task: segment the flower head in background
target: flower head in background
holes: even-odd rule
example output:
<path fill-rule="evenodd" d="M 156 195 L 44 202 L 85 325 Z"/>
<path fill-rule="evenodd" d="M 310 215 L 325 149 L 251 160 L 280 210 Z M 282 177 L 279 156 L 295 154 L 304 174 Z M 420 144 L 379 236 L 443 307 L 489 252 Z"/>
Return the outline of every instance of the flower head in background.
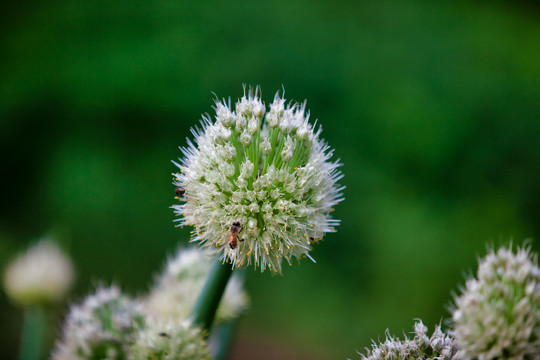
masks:
<path fill-rule="evenodd" d="M 214 259 L 206 251 L 196 248 L 180 249 L 174 257 L 169 259 L 165 268 L 145 301 L 145 308 L 149 315 L 159 318 L 168 319 L 185 319 L 189 316 L 209 274 Z M 249 300 L 241 280 L 238 275 L 234 274 L 227 284 L 224 295 L 218 307 L 216 314 L 216 322 L 223 322 L 235 319 L 247 307 Z"/>
<path fill-rule="evenodd" d="M 336 183 L 342 176 L 339 161 L 329 161 L 334 151 L 320 138 L 321 128 L 314 130 L 304 104 L 286 104 L 286 100 L 277 94 L 268 110 L 258 96 L 258 91 L 249 90 L 237 103 L 233 112 L 229 102 L 216 102 L 215 122 L 208 117 L 203 118 L 201 129 L 194 130 L 195 142 L 188 142 L 188 147 L 182 149 L 184 157 L 177 165 L 181 171 L 175 175 L 178 195 L 183 204 L 172 206 L 179 217 L 179 225 L 191 225 L 195 227 L 192 240 L 221 252 L 223 261 L 230 260 L 236 267 L 253 264 L 262 271 L 267 268 L 280 273 L 283 257 L 290 263 L 292 257 L 300 258 L 309 255 L 312 243 L 321 240 L 326 233 L 335 231 L 334 227 L 340 223 L 330 215 L 334 206 L 342 200 L 342 188 Z"/>
<path fill-rule="evenodd" d="M 47 239 L 43 239 L 31 247 L 24 253 L 20 255 L 9 264 L 4 275 L 4 283 L 5 291 L 14 302 L 20 305 L 26 306 L 44 304 L 57 302 L 61 300 L 65 297 L 73 282 L 74 278 L 74 269 L 71 261 L 58 247 L 55 243 Z"/>
<path fill-rule="evenodd" d="M 130 359 L 137 360 L 175 360 L 179 359 L 186 360 L 211 360 L 210 351 L 203 336 L 200 329 L 193 326 L 189 320 L 182 320 L 148 319 L 146 326 L 137 331 L 130 353 L 131 353 Z"/>
<path fill-rule="evenodd" d="M 127 359 L 130 345 L 133 341 L 135 327 L 144 323 L 141 307 L 139 303 L 122 294 L 119 288 L 115 286 L 105 288 L 101 287 L 97 289 L 96 293 L 87 297 L 82 304 L 72 306 L 64 324 L 62 338 L 58 343 L 52 356 L 53 360 L 88 360 L 92 359 L 115 360 Z"/>
<path fill-rule="evenodd" d="M 411 340 L 406 337 L 403 341 L 393 337 L 387 332 L 385 342 L 378 344 L 373 342 L 371 350 L 367 349 L 367 355 L 361 354 L 362 360 L 397 360 L 401 359 L 416 360 L 446 360 L 457 359 L 457 349 L 452 337 L 444 333 L 438 325 L 430 338 L 427 334 L 427 327 L 419 320 L 415 323 L 414 330 L 414 336 Z"/>
<path fill-rule="evenodd" d="M 464 357 L 482 360 L 495 359 L 540 359 L 540 270 L 538 266 L 536 257 L 532 256 L 529 249 L 518 249 L 515 254 L 510 248 L 501 248 L 496 252 L 492 251 L 479 262 L 477 278 L 469 279 L 463 292 L 460 296 L 455 298 L 455 309 L 453 313 L 453 319 L 455 339 Z"/>

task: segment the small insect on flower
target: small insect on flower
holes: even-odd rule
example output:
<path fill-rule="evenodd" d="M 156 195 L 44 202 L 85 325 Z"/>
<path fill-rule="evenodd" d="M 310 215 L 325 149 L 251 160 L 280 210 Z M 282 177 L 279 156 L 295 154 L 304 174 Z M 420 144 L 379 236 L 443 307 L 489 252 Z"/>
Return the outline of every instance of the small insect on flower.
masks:
<path fill-rule="evenodd" d="M 179 187 L 176 187 L 175 189 L 175 193 L 178 198 L 180 198 L 185 194 L 185 190 Z"/>
<path fill-rule="evenodd" d="M 243 229 L 243 227 L 239 221 L 234 221 L 236 222 L 233 222 L 230 228 L 228 236 L 228 243 L 231 249 L 234 250 L 237 246 L 237 241 L 243 241 L 243 239 L 238 239 L 238 235 Z"/>

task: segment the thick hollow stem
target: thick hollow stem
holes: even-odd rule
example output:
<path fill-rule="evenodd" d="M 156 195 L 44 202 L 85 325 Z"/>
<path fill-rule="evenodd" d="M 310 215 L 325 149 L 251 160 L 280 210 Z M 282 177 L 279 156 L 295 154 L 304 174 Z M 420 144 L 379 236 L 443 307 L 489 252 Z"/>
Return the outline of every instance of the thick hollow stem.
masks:
<path fill-rule="evenodd" d="M 216 258 L 205 284 L 192 311 L 191 317 L 196 324 L 209 332 L 211 328 L 217 308 L 219 304 L 227 284 L 232 272 L 232 264 L 223 264 Z"/>
<path fill-rule="evenodd" d="M 219 325 L 217 335 L 217 343 L 219 344 L 217 352 L 214 357 L 214 360 L 226 360 L 228 357 L 238 323 L 238 318 L 221 325 Z"/>
<path fill-rule="evenodd" d="M 29 307 L 24 310 L 24 315 L 22 335 L 20 346 L 19 359 L 22 360 L 41 360 L 43 343 L 46 327 L 46 317 L 42 307 Z"/>

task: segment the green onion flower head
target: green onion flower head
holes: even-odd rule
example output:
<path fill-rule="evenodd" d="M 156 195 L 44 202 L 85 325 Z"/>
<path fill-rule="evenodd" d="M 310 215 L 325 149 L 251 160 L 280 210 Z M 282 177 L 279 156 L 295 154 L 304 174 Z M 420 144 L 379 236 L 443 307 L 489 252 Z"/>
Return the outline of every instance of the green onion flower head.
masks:
<path fill-rule="evenodd" d="M 58 247 L 55 243 L 48 239 L 43 239 L 29 248 L 26 252 L 20 255 L 8 265 L 4 275 L 4 285 L 6 292 L 15 303 L 25 306 L 48 304 L 58 302 L 65 297 L 73 282 L 74 278 L 74 271 L 72 262 Z"/>
<path fill-rule="evenodd" d="M 190 321 L 186 320 L 181 321 L 177 319 L 173 320 L 157 319 L 153 319 L 149 318 L 145 327 L 138 330 L 136 334 L 134 343 L 131 348 L 131 360 L 211 360 L 210 351 L 200 329 L 192 325 Z"/>
<path fill-rule="evenodd" d="M 392 337 L 387 330 L 385 342 L 378 344 L 373 342 L 371 350 L 367 349 L 367 355 L 361 354 L 362 360 L 447 360 L 458 359 L 456 346 L 452 337 L 441 330 L 440 326 L 436 326 L 435 330 L 431 336 L 427 335 L 427 328 L 420 319 L 415 323 L 414 330 L 414 336 L 411 340 L 406 337 L 402 340 Z"/>
<path fill-rule="evenodd" d="M 189 316 L 210 272 L 214 257 L 205 250 L 194 247 L 186 249 L 180 249 L 175 256 L 169 259 L 164 271 L 159 277 L 144 303 L 146 311 L 153 317 L 168 319 L 172 318 L 185 319 Z M 239 316 L 246 308 L 249 300 L 241 279 L 234 273 L 228 282 L 222 299 L 217 309 L 215 321 L 219 323 L 231 320 Z"/>
<path fill-rule="evenodd" d="M 114 360 L 127 359 L 129 352 L 129 348 L 133 340 L 135 325 L 142 325 L 144 321 L 140 305 L 135 301 L 122 294 L 119 288 L 115 286 L 106 288 L 100 287 L 95 294 L 87 297 L 82 304 L 72 306 L 64 324 L 62 339 L 58 342 L 52 358 L 56 360 Z"/>
<path fill-rule="evenodd" d="M 453 314 L 454 333 L 456 341 L 464 357 L 481 360 L 496 359 L 540 359 L 540 270 L 537 264 L 537 257 L 533 256 L 528 248 L 518 248 L 514 254 L 511 246 L 507 248 L 501 247 L 497 252 L 492 251 L 479 262 L 477 277 L 468 280 L 462 294 L 454 299 L 455 307 Z"/>
<path fill-rule="evenodd" d="M 228 101 L 215 102 L 215 122 L 208 116 L 203 117 L 200 128 L 193 130 L 195 142 L 188 141 L 188 147 L 182 149 L 184 156 L 176 165 L 181 171 L 175 174 L 175 183 L 181 204 L 173 206 L 180 226 L 191 225 L 195 227 L 192 238 L 203 246 L 216 249 L 220 252 L 222 261 L 230 261 L 236 267 L 252 264 L 262 270 L 268 269 L 280 273 L 283 259 L 290 263 L 291 259 L 309 256 L 312 244 L 322 239 L 324 234 L 334 231 L 339 222 L 331 216 L 332 208 L 342 200 L 342 188 L 337 183 L 342 177 L 339 160 L 331 161 L 333 150 L 320 138 L 321 128 L 316 129 L 309 121 L 309 115 L 304 104 L 289 103 L 277 94 L 268 109 L 258 96 L 258 90 L 250 90 L 237 102 L 234 111 Z"/>

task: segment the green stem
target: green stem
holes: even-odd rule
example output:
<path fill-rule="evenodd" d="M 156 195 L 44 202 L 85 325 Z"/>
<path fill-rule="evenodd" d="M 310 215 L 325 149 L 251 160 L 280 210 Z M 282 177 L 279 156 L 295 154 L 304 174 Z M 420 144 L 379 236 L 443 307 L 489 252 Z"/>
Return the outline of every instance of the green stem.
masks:
<path fill-rule="evenodd" d="M 238 319 L 235 319 L 218 326 L 217 339 L 218 344 L 219 344 L 217 352 L 215 355 L 214 360 L 226 360 L 228 357 L 233 339 L 235 335 L 238 322 Z"/>
<path fill-rule="evenodd" d="M 42 307 L 29 307 L 24 310 L 24 316 L 22 334 L 19 356 L 19 360 L 40 360 L 42 357 L 42 351 L 43 343 L 46 327 L 46 318 L 45 313 Z"/>
<path fill-rule="evenodd" d="M 232 273 L 232 264 L 222 264 L 220 260 L 216 258 L 203 288 L 192 311 L 191 316 L 195 324 L 199 325 L 209 333 L 213 322 L 216 311 L 229 279 Z"/>

